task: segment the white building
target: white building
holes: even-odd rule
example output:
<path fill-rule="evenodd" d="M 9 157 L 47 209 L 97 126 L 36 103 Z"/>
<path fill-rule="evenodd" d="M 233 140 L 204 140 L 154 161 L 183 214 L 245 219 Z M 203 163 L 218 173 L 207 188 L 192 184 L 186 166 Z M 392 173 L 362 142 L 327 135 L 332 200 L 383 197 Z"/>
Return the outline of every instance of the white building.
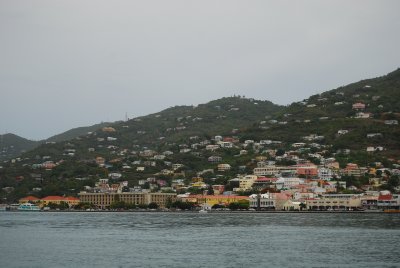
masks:
<path fill-rule="evenodd" d="M 277 190 L 278 189 L 289 189 L 295 186 L 297 186 L 304 183 L 304 180 L 299 178 L 283 178 L 281 177 L 275 182 Z"/>
<path fill-rule="evenodd" d="M 332 179 L 334 174 L 331 169 L 323 167 L 324 168 L 319 168 L 318 171 L 318 178 L 322 179 L 323 180 L 328 180 Z"/>
<path fill-rule="evenodd" d="M 269 194 L 267 193 L 259 195 L 255 194 L 249 196 L 249 207 L 252 208 L 258 208 L 266 210 L 271 209 L 275 209 L 276 205 L 276 200 L 272 198 L 273 197 Z"/>

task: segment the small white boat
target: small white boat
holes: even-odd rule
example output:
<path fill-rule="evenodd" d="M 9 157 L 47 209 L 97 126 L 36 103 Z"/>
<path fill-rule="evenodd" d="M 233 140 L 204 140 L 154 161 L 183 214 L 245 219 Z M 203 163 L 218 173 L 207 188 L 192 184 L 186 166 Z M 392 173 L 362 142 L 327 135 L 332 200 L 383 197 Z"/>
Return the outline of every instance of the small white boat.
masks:
<path fill-rule="evenodd" d="M 20 205 L 19 206 L 17 210 L 20 211 L 40 211 L 40 208 L 37 206 L 33 204 L 29 203 L 24 203 Z"/>
<path fill-rule="evenodd" d="M 205 202 L 201 207 L 201 210 L 199 210 L 199 213 L 208 213 L 207 206 Z"/>

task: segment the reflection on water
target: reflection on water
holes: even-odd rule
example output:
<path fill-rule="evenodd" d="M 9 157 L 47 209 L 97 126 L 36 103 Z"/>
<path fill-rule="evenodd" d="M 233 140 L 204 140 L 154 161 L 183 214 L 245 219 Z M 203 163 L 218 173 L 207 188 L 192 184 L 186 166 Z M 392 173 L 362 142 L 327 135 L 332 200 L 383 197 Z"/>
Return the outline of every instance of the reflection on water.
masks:
<path fill-rule="evenodd" d="M 400 266 L 398 248 L 400 236 L 400 214 L 316 214 L 220 213 L 199 214 L 195 213 L 32 213 L 0 213 L 0 253 L 1 267 L 187 267 L 396 267 Z"/>

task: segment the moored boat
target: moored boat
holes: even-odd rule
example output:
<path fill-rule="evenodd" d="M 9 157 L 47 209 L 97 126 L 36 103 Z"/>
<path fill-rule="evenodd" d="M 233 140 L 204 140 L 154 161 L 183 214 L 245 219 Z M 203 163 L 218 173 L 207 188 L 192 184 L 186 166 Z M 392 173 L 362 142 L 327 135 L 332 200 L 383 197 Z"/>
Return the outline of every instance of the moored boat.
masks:
<path fill-rule="evenodd" d="M 385 208 L 384 213 L 400 213 L 400 209 L 386 209 Z"/>
<path fill-rule="evenodd" d="M 17 210 L 20 211 L 40 211 L 40 208 L 37 206 L 33 204 L 29 203 L 24 203 L 20 205 L 19 206 Z"/>

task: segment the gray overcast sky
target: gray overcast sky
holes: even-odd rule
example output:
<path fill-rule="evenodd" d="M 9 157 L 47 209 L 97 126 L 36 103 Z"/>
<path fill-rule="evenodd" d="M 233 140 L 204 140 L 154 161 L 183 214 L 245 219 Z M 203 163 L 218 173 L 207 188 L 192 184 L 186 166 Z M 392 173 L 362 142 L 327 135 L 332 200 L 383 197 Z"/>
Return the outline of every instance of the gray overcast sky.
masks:
<path fill-rule="evenodd" d="M 75 127 L 107 121 L 123 120 L 126 112 L 130 118 L 156 112 L 174 105 L 194 105 L 234 94 L 286 104 L 304 99 L 311 95 L 366 78 L 380 76 L 400 67 L 400 1 L 363 0 L 355 1 L 265 1 L 214 1 L 166 0 L 154 1 L 102 1 L 98 0 L 34 1 L 0 0 L 0 133 L 11 132 L 30 139 L 42 139 Z"/>

